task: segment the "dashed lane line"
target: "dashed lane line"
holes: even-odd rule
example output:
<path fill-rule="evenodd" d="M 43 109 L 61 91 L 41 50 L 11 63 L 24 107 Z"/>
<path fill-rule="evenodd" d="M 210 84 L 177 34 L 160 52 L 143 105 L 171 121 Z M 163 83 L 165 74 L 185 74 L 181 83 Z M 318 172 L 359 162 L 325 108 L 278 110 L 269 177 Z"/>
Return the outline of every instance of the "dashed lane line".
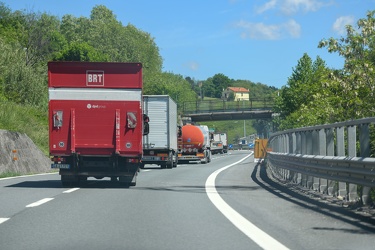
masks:
<path fill-rule="evenodd" d="M 74 188 L 70 189 L 62 192 L 65 193 L 71 193 L 80 189 L 81 188 Z"/>
<path fill-rule="evenodd" d="M 55 198 L 46 198 L 42 199 L 36 202 L 30 204 L 25 207 L 29 207 L 27 208 L 31 207 L 36 207 L 48 202 L 54 199 Z"/>
<path fill-rule="evenodd" d="M 213 172 L 208 178 L 205 185 L 206 192 L 209 198 L 219 211 L 241 231 L 248 237 L 258 245 L 262 248 L 266 250 L 272 250 L 276 249 L 281 250 L 285 250 L 289 249 L 257 227 L 236 211 L 225 202 L 220 196 L 216 189 L 215 180 L 219 173 L 231 167 L 236 165 L 251 156 L 251 154 L 234 163 Z"/>
<path fill-rule="evenodd" d="M 11 218 L 0 218 L 0 224 L 1 224 L 5 222 Z"/>

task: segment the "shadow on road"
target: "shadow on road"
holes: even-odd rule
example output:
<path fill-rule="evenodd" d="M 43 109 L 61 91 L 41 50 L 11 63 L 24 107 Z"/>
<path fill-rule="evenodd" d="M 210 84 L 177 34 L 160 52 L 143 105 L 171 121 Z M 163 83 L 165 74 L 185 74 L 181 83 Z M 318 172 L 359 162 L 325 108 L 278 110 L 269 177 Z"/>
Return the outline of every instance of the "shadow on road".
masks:
<path fill-rule="evenodd" d="M 274 181 L 269 178 L 266 171 L 266 167 L 259 163 L 255 166 L 251 176 L 252 180 L 256 183 L 261 187 L 282 199 L 286 200 L 302 207 L 342 221 L 357 227 L 361 230 L 355 230 L 345 231 L 347 232 L 359 234 L 371 234 L 375 233 L 375 219 L 369 217 L 364 215 L 358 214 L 346 208 L 335 205 L 311 198 L 305 194 L 298 193 L 281 184 Z M 339 230 L 334 228 L 320 228 L 316 227 L 315 230 Z"/>
<path fill-rule="evenodd" d="M 43 181 L 26 181 L 11 185 L 5 187 L 9 187 L 26 188 L 63 188 L 60 180 L 45 180 Z"/>
<path fill-rule="evenodd" d="M 82 181 L 77 184 L 78 185 L 73 185 L 68 187 L 64 187 L 61 182 L 60 180 L 46 180 L 42 181 L 26 181 L 11 185 L 6 186 L 6 187 L 15 188 L 49 188 L 64 189 L 73 188 L 77 187 L 85 189 L 93 189 L 124 188 L 129 188 L 129 185 L 127 185 L 117 182 L 113 182 L 109 180 L 94 180 Z"/>

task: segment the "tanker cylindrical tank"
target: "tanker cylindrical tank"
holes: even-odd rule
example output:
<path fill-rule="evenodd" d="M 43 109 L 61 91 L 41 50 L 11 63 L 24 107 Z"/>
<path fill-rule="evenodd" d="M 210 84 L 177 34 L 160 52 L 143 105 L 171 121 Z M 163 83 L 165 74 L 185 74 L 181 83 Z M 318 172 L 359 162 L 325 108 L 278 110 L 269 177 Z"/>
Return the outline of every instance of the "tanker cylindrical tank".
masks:
<path fill-rule="evenodd" d="M 202 148 L 204 145 L 204 136 L 200 128 L 196 126 L 188 124 L 189 125 L 184 125 L 182 128 L 182 138 L 184 149 L 190 151 L 189 149 L 193 150 L 194 149 L 198 150 Z"/>

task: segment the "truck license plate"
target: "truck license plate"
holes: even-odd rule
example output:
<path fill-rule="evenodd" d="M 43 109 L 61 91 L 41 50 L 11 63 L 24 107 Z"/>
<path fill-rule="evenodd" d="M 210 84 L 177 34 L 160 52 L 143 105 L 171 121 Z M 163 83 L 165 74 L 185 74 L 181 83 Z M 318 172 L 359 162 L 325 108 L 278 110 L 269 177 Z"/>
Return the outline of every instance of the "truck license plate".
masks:
<path fill-rule="evenodd" d="M 156 161 L 160 160 L 160 157 L 150 156 L 145 156 L 144 155 L 143 160 L 151 160 Z"/>
<path fill-rule="evenodd" d="M 70 169 L 70 164 L 51 164 L 51 168 L 64 169 Z"/>

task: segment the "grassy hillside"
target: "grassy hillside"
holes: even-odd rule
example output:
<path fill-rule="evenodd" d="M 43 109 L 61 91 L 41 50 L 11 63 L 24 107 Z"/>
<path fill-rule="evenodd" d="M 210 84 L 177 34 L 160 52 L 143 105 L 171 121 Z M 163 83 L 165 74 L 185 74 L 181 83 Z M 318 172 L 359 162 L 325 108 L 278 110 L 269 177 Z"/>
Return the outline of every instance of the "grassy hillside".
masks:
<path fill-rule="evenodd" d="M 211 130 L 211 128 L 215 129 L 215 132 L 226 132 L 228 137 L 228 144 L 231 144 L 238 143 L 234 141 L 239 138 L 244 137 L 244 120 L 232 120 L 230 121 L 222 121 L 200 122 L 200 124 L 205 125 L 207 125 Z M 252 120 L 245 120 L 245 125 L 246 135 L 248 135 L 256 133 L 256 132 L 252 125 Z"/>
<path fill-rule="evenodd" d="M 48 115 L 47 110 L 42 110 L 35 107 L 28 106 L 16 104 L 9 102 L 0 102 L 0 129 L 19 132 L 24 133 L 39 147 L 46 156 L 48 156 Z"/>

